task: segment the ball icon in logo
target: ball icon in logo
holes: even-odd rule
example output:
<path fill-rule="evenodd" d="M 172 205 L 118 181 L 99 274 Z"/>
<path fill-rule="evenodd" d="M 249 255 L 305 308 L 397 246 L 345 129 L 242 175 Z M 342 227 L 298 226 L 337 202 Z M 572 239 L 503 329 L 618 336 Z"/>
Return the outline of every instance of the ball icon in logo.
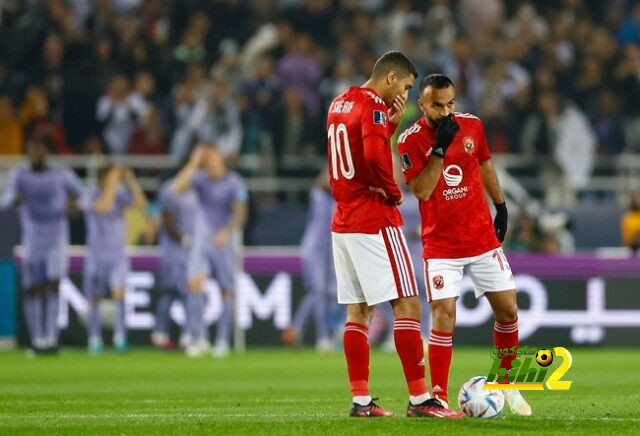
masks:
<path fill-rule="evenodd" d="M 452 164 L 443 169 L 443 176 L 446 184 L 451 187 L 459 186 L 463 179 L 463 173 L 461 167 L 454 164 Z"/>
<path fill-rule="evenodd" d="M 549 366 L 552 362 L 553 360 L 553 356 L 552 352 L 548 349 L 540 349 L 536 354 L 536 361 L 541 367 L 545 367 Z"/>

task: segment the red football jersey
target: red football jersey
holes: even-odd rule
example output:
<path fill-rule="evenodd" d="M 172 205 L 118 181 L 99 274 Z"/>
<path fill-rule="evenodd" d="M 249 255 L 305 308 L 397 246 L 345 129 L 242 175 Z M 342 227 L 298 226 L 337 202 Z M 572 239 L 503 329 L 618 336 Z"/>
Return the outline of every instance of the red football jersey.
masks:
<path fill-rule="evenodd" d="M 333 197 L 337 202 L 332 224 L 332 231 L 340 233 L 363 233 L 376 234 L 380 229 L 390 226 L 401 226 L 403 222 L 401 215 L 394 203 L 378 193 L 371 191 L 370 187 L 382 188 L 388 193 L 397 192 L 400 196 L 397 185 L 393 182 L 391 148 L 387 145 L 397 126 L 389 121 L 387 106 L 377 93 L 368 88 L 353 87 L 335 98 L 329 107 L 327 121 L 329 174 Z M 376 135 L 383 139 L 386 145 L 375 157 L 383 168 L 388 168 L 388 174 L 379 174 L 379 170 L 373 171 L 369 162 L 365 157 L 364 141 L 367 137 Z"/>
<path fill-rule="evenodd" d="M 479 164 L 491 157 L 481 120 L 470 114 L 454 113 L 454 119 L 461 126 L 444 156 L 442 175 L 428 201 L 419 201 L 422 224 L 423 257 L 452 259 L 475 256 L 496 248 L 501 245 L 495 234 L 490 211 L 484 196 L 484 191 Z M 435 140 L 435 132 L 423 117 L 401 134 L 398 140 L 398 153 L 401 159 L 405 180 L 409 182 L 418 176 L 429 160 Z"/>

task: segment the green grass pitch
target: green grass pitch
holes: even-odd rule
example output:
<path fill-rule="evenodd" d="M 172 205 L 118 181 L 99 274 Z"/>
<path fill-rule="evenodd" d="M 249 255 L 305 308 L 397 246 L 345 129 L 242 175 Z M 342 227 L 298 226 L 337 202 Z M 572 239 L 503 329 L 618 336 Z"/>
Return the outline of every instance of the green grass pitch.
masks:
<path fill-rule="evenodd" d="M 385 408 L 396 411 L 399 416 L 387 419 L 354 419 L 347 416 L 350 404 L 343 354 L 320 354 L 304 350 L 254 350 L 222 360 L 208 358 L 190 359 L 181 354 L 136 348 L 127 355 L 106 354 L 92 358 L 83 351 L 66 349 L 57 357 L 27 358 L 23 352 L 0 352 L 0 435 L 29 434 L 216 434 L 322 434 L 326 436 L 387 434 L 410 435 L 461 433 L 536 433 L 625 434 L 640 433 L 640 350 L 633 349 L 572 348 L 573 364 L 564 379 L 574 381 L 569 391 L 533 391 L 524 393 L 534 409 L 534 416 L 527 418 L 516 417 L 505 411 L 502 417 L 491 419 L 464 419 L 456 422 L 433 419 L 411 419 L 404 417 L 407 394 L 397 355 L 374 351 L 371 360 L 371 390 Z M 455 348 L 451 374 L 450 395 L 455 398 L 460 385 L 470 377 L 487 373 L 491 363 L 488 348 Z M 556 359 L 550 368 L 557 368 L 560 359 Z"/>

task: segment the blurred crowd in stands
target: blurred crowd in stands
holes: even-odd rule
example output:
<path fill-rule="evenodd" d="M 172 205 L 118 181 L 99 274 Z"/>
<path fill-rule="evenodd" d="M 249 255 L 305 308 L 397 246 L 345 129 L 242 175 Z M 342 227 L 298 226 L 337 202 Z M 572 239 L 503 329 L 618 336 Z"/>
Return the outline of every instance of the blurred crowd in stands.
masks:
<path fill-rule="evenodd" d="M 216 142 L 231 165 L 250 175 L 296 175 L 291 163 L 317 160 L 325 153 L 324 113 L 330 99 L 351 85 L 364 82 L 376 58 L 386 50 L 402 49 L 423 73 L 444 72 L 457 84 L 457 111 L 475 113 L 483 119 L 492 152 L 537 157 L 541 165 L 536 174 L 547 184 L 546 206 L 567 208 L 576 202 L 576 194 L 586 187 L 597 159 L 640 149 L 640 3 L 632 0 L 541 0 L 531 1 L 487 0 L 70 0 L 6 0 L 0 3 L 0 154 L 21 154 L 29 137 L 47 135 L 53 142 L 56 154 L 169 154 L 179 163 L 197 141 Z M 408 119 L 420 116 L 415 105 L 410 105 Z M 528 232 L 525 218 L 521 232 Z"/>

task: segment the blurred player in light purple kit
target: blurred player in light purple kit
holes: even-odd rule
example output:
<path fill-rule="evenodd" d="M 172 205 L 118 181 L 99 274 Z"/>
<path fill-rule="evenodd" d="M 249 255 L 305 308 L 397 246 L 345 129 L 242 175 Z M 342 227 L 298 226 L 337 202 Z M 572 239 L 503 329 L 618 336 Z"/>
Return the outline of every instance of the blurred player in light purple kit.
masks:
<path fill-rule="evenodd" d="M 193 319 L 203 322 L 202 311 L 204 307 L 204 283 L 207 275 L 213 276 L 221 288 L 223 305 L 221 315 L 217 322 L 216 337 L 213 349 L 214 357 L 222 357 L 228 355 L 233 317 L 232 295 L 235 285 L 235 255 L 233 243 L 233 234 L 243 227 L 246 221 L 248 193 L 242 178 L 236 173 L 227 169 L 222 154 L 213 144 L 197 146 L 192 153 L 189 162 L 176 176 L 172 185 L 172 191 L 178 194 L 192 188 L 198 197 L 205 224 L 203 234 L 195 238 L 187 272 L 189 280 L 188 310 L 194 311 Z M 200 329 L 202 334 L 193 337 L 193 344 L 186 349 L 189 356 L 198 356 L 208 351 L 209 345 L 203 328 L 193 327 L 196 335 Z M 199 309 L 200 316 L 196 315 Z"/>
<path fill-rule="evenodd" d="M 69 231 L 67 214 L 70 204 L 68 199 L 80 197 L 82 190 L 82 183 L 70 169 L 48 162 L 48 145 L 41 141 L 33 141 L 28 146 L 28 162 L 22 164 L 11 172 L 7 188 L 0 201 L 1 208 L 18 205 L 21 233 L 21 243 L 24 249 L 22 264 L 23 307 L 30 336 L 32 349 L 37 352 L 56 351 L 58 344 L 58 331 L 57 320 L 59 308 L 58 284 L 60 279 L 66 276 L 68 267 L 67 250 L 69 242 Z M 46 309 L 43 317 L 44 304 L 46 301 Z"/>
<path fill-rule="evenodd" d="M 99 354 L 103 349 L 101 327 L 99 301 L 110 294 L 115 303 L 114 328 L 113 344 L 117 351 L 124 352 L 128 350 L 126 333 L 124 300 L 126 276 L 129 270 L 129 262 L 125 252 L 126 242 L 124 211 L 128 206 L 133 205 L 146 215 L 147 201 L 131 169 L 119 166 L 108 166 L 100 169 L 98 176 L 98 188 L 89 188 L 84 194 L 81 205 L 84 212 L 87 231 L 87 247 L 88 251 L 84 268 L 84 290 L 89 300 L 88 327 L 88 345 L 90 354 Z"/>
<path fill-rule="evenodd" d="M 194 191 L 189 189 L 179 195 L 170 190 L 174 179 L 170 179 L 161 185 L 158 198 L 162 208 L 162 225 L 159 237 L 159 243 L 161 252 L 159 277 L 162 290 L 162 295 L 158 303 L 156 313 L 156 325 L 152 334 L 152 343 L 156 346 L 164 348 L 173 348 L 168 334 L 169 318 L 169 310 L 172 302 L 177 299 L 183 302 L 186 314 L 186 321 L 180 341 L 181 346 L 189 345 L 194 329 L 201 328 L 202 310 L 197 310 L 195 316 L 199 316 L 200 320 L 194 319 L 194 311 L 187 300 L 188 290 L 187 268 L 190 254 L 196 235 L 201 234 L 203 224 L 198 199 Z"/>
<path fill-rule="evenodd" d="M 309 316 L 313 315 L 316 337 L 316 349 L 320 351 L 329 351 L 333 349 L 328 323 L 329 309 L 335 306 L 336 296 L 336 284 L 330 227 L 335 209 L 335 202 L 331 194 L 329 183 L 328 173 L 325 169 L 319 176 L 310 193 L 310 202 L 307 223 L 302 242 L 303 279 L 307 293 L 301 302 L 295 314 L 292 327 L 283 331 L 282 338 L 285 343 L 292 346 L 297 344 L 303 331 L 304 326 Z"/>

